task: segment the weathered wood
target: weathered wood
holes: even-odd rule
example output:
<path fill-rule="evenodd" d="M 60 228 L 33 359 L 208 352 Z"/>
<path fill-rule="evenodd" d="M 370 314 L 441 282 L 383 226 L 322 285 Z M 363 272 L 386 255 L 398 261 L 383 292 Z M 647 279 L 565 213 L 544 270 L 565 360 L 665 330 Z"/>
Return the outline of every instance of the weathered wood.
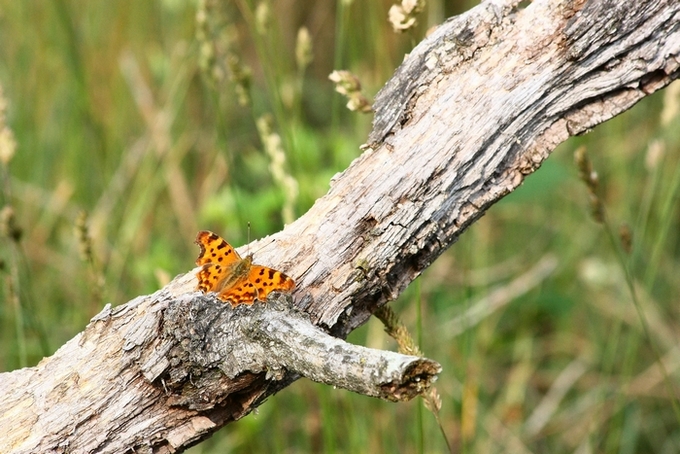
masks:
<path fill-rule="evenodd" d="M 286 295 L 273 295 L 268 302 L 234 308 L 202 293 L 184 293 L 183 287 L 196 282 L 192 274 L 178 278 L 162 290 L 114 309 L 106 308 L 92 320 L 85 331 L 35 367 L 4 374 L 0 386 L 0 427 L 8 431 L 0 441 L 0 452 L 28 453 L 60 451 L 67 452 L 120 452 L 130 449 L 136 452 L 173 452 L 207 436 L 228 421 L 245 415 L 274 389 L 279 389 L 302 376 L 337 387 L 393 401 L 407 400 L 428 387 L 441 369 L 438 364 L 426 359 L 352 345 L 328 335 L 311 324 L 307 315 L 293 309 Z"/>
<path fill-rule="evenodd" d="M 490 0 L 443 24 L 415 48 L 376 97 L 374 126 L 365 151 L 346 171 L 334 179 L 329 193 L 318 201 L 308 213 L 275 237 L 283 246 L 301 286 L 313 296 L 306 307 L 315 322 L 343 336 L 364 322 L 375 308 L 393 299 L 492 205 L 520 185 L 526 176 L 536 170 L 558 144 L 620 113 L 678 77 L 680 62 L 680 2 L 673 0 L 591 1 L 536 0 L 523 9 L 514 10 L 517 1 Z"/>
<path fill-rule="evenodd" d="M 191 407 L 204 409 L 215 406 L 216 399 L 228 397 L 218 388 L 216 397 L 208 399 L 204 390 L 212 385 L 213 378 L 203 379 L 202 374 L 219 371 L 232 381 L 245 373 L 256 374 L 264 372 L 269 381 L 280 381 L 289 375 L 285 385 L 298 376 L 372 397 L 377 397 L 392 401 L 409 400 L 427 388 L 441 369 L 440 365 L 427 359 L 353 345 L 331 336 L 311 324 L 307 315 L 291 308 L 289 299 L 284 295 L 271 296 L 266 304 L 244 305 L 232 308 L 211 297 L 194 296 L 171 300 L 159 324 L 162 328 L 161 336 L 150 329 L 148 339 L 155 343 L 152 357 L 141 366 L 142 372 L 150 382 L 161 378 L 166 389 L 179 387 L 184 391 L 188 386 L 189 392 L 183 398 Z M 177 367 L 169 368 L 168 361 L 178 363 Z M 194 393 L 201 393 L 201 400 L 195 398 Z M 282 383 L 272 383 L 271 386 L 281 387 Z M 167 351 L 172 353 L 168 359 Z"/>
<path fill-rule="evenodd" d="M 365 152 L 332 181 L 331 189 L 306 214 L 277 234 L 248 247 L 257 252 L 256 261 L 283 270 L 297 281 L 296 307 L 309 315 L 312 323 L 341 338 L 363 322 L 380 306 L 392 300 L 494 203 L 521 184 L 525 176 L 536 170 L 557 144 L 614 116 L 680 76 L 680 3 L 675 0 L 643 0 L 624 2 L 613 0 L 537 0 L 517 11 L 515 1 L 491 0 L 443 24 L 414 49 L 375 100 L 376 120 Z M 139 298 L 112 312 L 36 367 L 4 374 L 0 378 L 0 450 L 22 452 L 19 446 L 50 446 L 55 450 L 78 452 L 80 446 L 96 446 L 100 452 L 172 452 L 200 441 L 221 426 L 246 414 L 296 375 L 287 372 L 278 383 L 267 380 L 266 374 L 243 374 L 233 378 L 221 371 L 199 376 L 180 372 L 187 358 L 176 351 L 160 351 L 148 357 L 143 343 L 164 332 L 144 310 L 154 310 Z M 181 299 L 196 286 L 190 273 L 161 291 L 171 300 Z M 69 356 L 73 341 L 88 355 Z M 190 403 L 201 397 L 207 398 L 205 408 Z M 186 394 L 199 383 L 189 402 Z M 155 376 L 162 386 L 149 382 Z"/>

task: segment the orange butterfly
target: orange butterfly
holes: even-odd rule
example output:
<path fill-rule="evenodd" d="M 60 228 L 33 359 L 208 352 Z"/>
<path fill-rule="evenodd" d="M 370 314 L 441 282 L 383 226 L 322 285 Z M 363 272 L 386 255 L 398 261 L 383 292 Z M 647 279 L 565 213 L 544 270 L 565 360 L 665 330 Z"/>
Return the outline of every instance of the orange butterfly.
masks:
<path fill-rule="evenodd" d="M 296 283 L 291 278 L 279 271 L 266 267 L 252 264 L 252 254 L 242 259 L 232 246 L 217 234 L 209 231 L 200 231 L 197 236 L 195 242 L 200 248 L 199 256 L 196 261 L 196 265 L 202 265 L 201 270 L 197 273 L 198 283 L 197 289 L 205 293 L 215 292 L 220 300 L 233 306 L 244 304 L 251 305 L 257 299 L 264 302 L 269 294 L 273 291 L 291 292 L 294 288 Z"/>

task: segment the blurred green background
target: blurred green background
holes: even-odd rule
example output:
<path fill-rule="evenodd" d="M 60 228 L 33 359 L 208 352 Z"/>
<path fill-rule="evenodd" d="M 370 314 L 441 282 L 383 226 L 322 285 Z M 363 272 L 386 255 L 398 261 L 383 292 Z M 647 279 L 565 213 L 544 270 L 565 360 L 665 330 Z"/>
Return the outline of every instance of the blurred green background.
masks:
<path fill-rule="evenodd" d="M 0 371 L 36 364 L 78 333 L 107 302 L 117 305 L 158 289 L 176 275 L 191 270 L 198 251 L 193 242 L 197 229 L 213 229 L 237 246 L 246 242 L 248 221 L 253 239 L 281 229 L 327 191 L 330 178 L 357 157 L 370 129 L 371 116 L 349 112 L 327 76 L 335 69 L 349 69 L 362 79 L 364 93 L 371 99 L 429 27 L 474 6 L 474 2 L 429 2 L 415 31 L 395 35 L 387 21 L 389 2 L 215 2 L 170 0 L 150 2 L 0 1 L 0 81 L 7 104 L 6 121 L 17 145 L 14 157 L 1 154 L 0 237 Z M 570 139 L 520 188 L 495 206 L 391 306 L 419 341 L 424 353 L 444 365 L 437 387 L 442 399 L 441 428 L 456 452 L 619 453 L 680 453 L 678 394 L 680 291 L 680 128 L 677 114 L 680 92 L 677 82 L 583 137 Z M 254 414 L 218 432 L 213 438 L 191 449 L 191 453 L 244 452 L 443 452 L 448 448 L 433 415 L 418 401 L 400 404 L 382 402 L 302 380 L 270 399 Z M 599 176 L 598 196 L 606 211 L 606 223 L 594 223 L 587 189 L 574 163 L 574 149 L 584 146 Z M 352 342 L 379 348 L 397 349 L 374 318 L 350 336 Z"/>

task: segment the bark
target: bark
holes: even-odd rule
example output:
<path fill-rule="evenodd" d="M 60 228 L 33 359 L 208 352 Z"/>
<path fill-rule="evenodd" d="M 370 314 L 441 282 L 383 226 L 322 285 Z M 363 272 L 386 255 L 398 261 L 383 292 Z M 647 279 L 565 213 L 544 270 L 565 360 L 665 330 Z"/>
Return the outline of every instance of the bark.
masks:
<path fill-rule="evenodd" d="M 526 176 L 536 170 L 558 144 L 609 119 L 680 76 L 680 3 L 676 0 L 598 1 L 536 0 L 523 9 L 515 9 L 516 1 L 490 0 L 443 24 L 413 50 L 376 98 L 374 127 L 363 154 L 344 172 L 333 179 L 330 190 L 305 215 L 279 233 L 250 246 L 257 263 L 276 267 L 297 280 L 294 307 L 307 314 L 311 323 L 340 338 L 364 322 L 380 306 L 392 300 L 496 201 L 516 188 Z M 235 331 L 222 331 L 198 316 L 202 310 L 229 319 L 230 308 L 209 312 L 210 302 L 192 293 L 197 281 L 191 272 L 150 297 L 140 297 L 93 320 L 86 330 L 36 367 L 3 374 L 0 380 L 0 452 L 66 451 L 71 452 L 177 452 L 211 435 L 216 429 L 250 412 L 267 397 L 297 378 L 296 365 L 249 364 L 235 372 L 224 365 Z M 436 374 L 436 362 L 421 361 L 420 365 Z M 332 361 L 325 365 L 342 372 L 344 365 Z M 405 379 L 407 383 L 418 383 L 418 373 Z M 247 317 L 247 308 L 239 311 L 239 317 Z M 300 360 L 313 363 L 312 354 Z"/>
<path fill-rule="evenodd" d="M 4 431 L 0 452 L 164 452 L 180 450 L 205 437 L 226 423 L 251 411 L 267 396 L 301 376 L 367 395 L 394 401 L 408 400 L 427 388 L 440 370 L 439 364 L 426 359 L 354 346 L 323 332 L 310 323 L 309 316 L 294 309 L 285 295 L 273 296 L 266 304 L 242 305 L 234 309 L 210 296 L 186 291 L 186 286 L 195 286 L 195 275 L 191 273 L 179 277 L 162 290 L 113 309 L 107 307 L 95 317 L 84 331 L 35 367 L 4 374 L 0 386 L 0 431 Z"/>

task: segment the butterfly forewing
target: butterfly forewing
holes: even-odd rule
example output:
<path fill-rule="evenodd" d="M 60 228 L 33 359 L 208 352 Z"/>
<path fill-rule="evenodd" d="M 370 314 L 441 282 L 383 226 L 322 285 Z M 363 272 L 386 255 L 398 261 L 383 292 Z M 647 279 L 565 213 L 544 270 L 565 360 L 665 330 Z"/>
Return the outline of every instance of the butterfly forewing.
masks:
<path fill-rule="evenodd" d="M 207 263 L 218 263 L 223 265 L 227 265 L 235 262 L 241 260 L 241 258 L 231 245 L 218 235 L 209 231 L 200 231 L 196 238 L 195 243 L 199 245 L 200 249 L 199 255 L 196 261 L 196 265 L 203 265 Z"/>

